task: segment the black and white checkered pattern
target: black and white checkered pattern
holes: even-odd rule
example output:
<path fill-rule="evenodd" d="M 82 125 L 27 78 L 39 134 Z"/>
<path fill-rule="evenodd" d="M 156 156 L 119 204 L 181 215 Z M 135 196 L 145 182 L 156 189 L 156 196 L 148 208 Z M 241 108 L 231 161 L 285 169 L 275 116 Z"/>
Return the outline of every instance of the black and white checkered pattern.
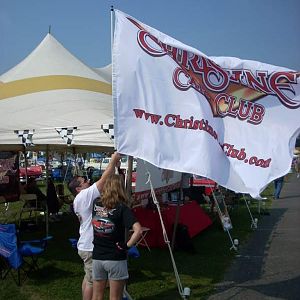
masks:
<path fill-rule="evenodd" d="M 76 129 L 77 131 L 77 127 L 66 127 L 64 128 L 55 128 L 58 133 L 66 143 L 69 147 L 72 143 L 73 145 L 73 140 L 74 136 L 73 133 Z"/>
<path fill-rule="evenodd" d="M 32 130 L 28 130 L 28 129 L 26 130 L 15 130 L 14 133 L 18 135 L 21 139 L 22 144 L 26 147 L 30 146 L 34 146 L 33 142 L 32 141 L 33 139 L 34 129 Z"/>
<path fill-rule="evenodd" d="M 103 124 L 102 123 L 101 128 L 104 132 L 105 133 L 106 133 L 112 141 L 114 138 L 114 124 Z"/>

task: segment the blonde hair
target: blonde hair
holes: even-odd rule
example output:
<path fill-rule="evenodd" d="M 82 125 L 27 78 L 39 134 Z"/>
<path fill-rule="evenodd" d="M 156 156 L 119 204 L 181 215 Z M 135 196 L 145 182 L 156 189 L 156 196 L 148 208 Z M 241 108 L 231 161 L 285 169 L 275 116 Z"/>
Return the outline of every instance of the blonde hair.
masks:
<path fill-rule="evenodd" d="M 101 194 L 101 202 L 103 206 L 109 209 L 115 208 L 116 207 L 118 203 L 123 203 L 127 204 L 128 203 L 128 199 L 126 193 L 124 185 L 124 181 L 122 177 L 120 175 L 112 174 L 107 178 Z"/>

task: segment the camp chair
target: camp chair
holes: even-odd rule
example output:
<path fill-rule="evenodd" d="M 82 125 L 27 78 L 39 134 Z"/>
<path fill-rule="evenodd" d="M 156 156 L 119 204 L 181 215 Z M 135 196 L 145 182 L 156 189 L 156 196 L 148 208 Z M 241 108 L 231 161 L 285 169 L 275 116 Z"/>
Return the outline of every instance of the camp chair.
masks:
<path fill-rule="evenodd" d="M 147 247 L 148 251 L 151 252 L 149 245 L 148 245 L 146 237 L 148 233 L 151 229 L 146 227 L 143 227 L 142 225 L 142 234 L 140 238 L 136 243 L 135 245 L 136 247 L 140 245 L 146 247 Z M 129 234 L 132 235 L 133 231 L 134 230 L 129 230 Z"/>
<path fill-rule="evenodd" d="M 32 214 L 34 214 L 35 224 L 35 226 L 38 226 L 38 214 L 42 214 L 43 215 L 45 219 L 46 235 L 48 235 L 48 212 L 47 203 L 42 203 L 38 201 L 37 196 L 36 194 L 21 194 L 20 196 L 20 200 L 23 201 L 23 205 L 19 215 L 19 220 L 18 224 L 21 229 L 22 222 L 24 218 L 25 213 L 29 214 L 29 218 L 27 214 L 26 216 L 29 220 L 32 216 Z"/>
<path fill-rule="evenodd" d="M 77 247 L 78 239 L 74 238 L 69 238 L 69 242 L 71 243 L 72 248 L 77 249 Z"/>
<path fill-rule="evenodd" d="M 27 278 L 32 270 L 36 270 L 38 268 L 37 263 L 38 258 L 45 250 L 47 241 L 53 237 L 47 237 L 43 239 L 39 240 L 23 241 L 19 242 L 16 229 L 15 224 L 0 224 L 0 269 L 1 279 L 5 279 L 8 274 L 10 273 L 13 279 L 19 287 L 21 284 L 21 271 L 24 276 L 24 280 Z"/>
<path fill-rule="evenodd" d="M 37 196 L 34 194 L 21 194 L 20 196 L 20 200 L 23 201 L 23 206 L 20 212 L 19 221 L 19 228 L 21 225 L 22 215 L 26 212 L 30 213 L 29 214 L 29 216 L 30 218 L 33 212 L 35 215 L 35 222 L 37 225 L 37 215 L 38 207 Z"/>

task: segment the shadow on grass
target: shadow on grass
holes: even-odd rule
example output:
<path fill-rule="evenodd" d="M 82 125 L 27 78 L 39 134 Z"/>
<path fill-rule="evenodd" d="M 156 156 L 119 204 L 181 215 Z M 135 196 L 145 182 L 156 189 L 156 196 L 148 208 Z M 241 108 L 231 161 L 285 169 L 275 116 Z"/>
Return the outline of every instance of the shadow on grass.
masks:
<path fill-rule="evenodd" d="M 68 238 L 78 238 L 79 223 L 77 217 L 73 214 L 65 214 L 61 216 L 61 217 L 59 222 L 49 223 L 49 234 L 53 238 L 49 240 L 45 251 L 41 257 L 43 257 L 46 259 L 56 261 L 72 262 L 81 261 L 77 253 L 77 249 L 73 248 Z M 20 240 L 29 240 L 42 238 L 46 235 L 45 231 L 45 227 L 42 222 L 39 227 L 32 230 L 23 230 L 21 229 L 19 234 Z"/>
<path fill-rule="evenodd" d="M 230 245 L 227 237 L 220 224 L 216 222 L 193 239 L 193 243 L 195 248 L 195 252 L 191 253 L 179 251 L 173 253 L 182 286 L 188 286 L 192 291 L 192 295 L 189 299 L 201 299 L 211 291 L 212 285 L 220 280 L 225 268 L 229 265 L 233 255 L 229 251 Z M 169 251 L 166 247 L 165 249 L 151 249 L 151 253 L 145 249 L 140 249 L 141 257 L 137 259 L 129 259 L 129 272 L 130 276 L 129 283 L 129 290 L 134 295 L 134 299 L 143 299 L 147 300 L 154 299 L 163 299 L 167 300 L 176 299 L 182 299 L 178 292 L 176 280 Z M 212 244 L 212 240 L 216 241 Z"/>
<path fill-rule="evenodd" d="M 258 229 L 254 232 L 251 228 L 251 218 L 244 204 L 241 202 L 239 206 L 230 212 L 233 225 L 231 233 L 233 238 L 238 238 L 242 244 L 238 252 L 230 251 L 231 243 L 228 237 L 217 220 L 207 229 L 194 238 L 193 241 L 196 251 L 194 254 L 183 252 L 174 252 L 174 256 L 182 285 L 186 287 L 186 283 L 191 288 L 192 292 L 190 299 L 207 299 L 215 290 L 215 284 L 223 280 L 224 270 L 229 270 L 226 274 L 226 280 L 236 280 L 236 282 L 244 282 L 248 280 L 254 279 L 261 275 L 264 258 L 269 246 L 269 241 L 273 230 L 281 219 L 286 210 L 282 209 L 272 209 L 269 215 L 259 215 Z M 151 299 L 181 299 L 177 288 L 176 281 L 169 253 L 167 249 L 151 249 L 151 253 L 142 248 L 141 253 L 141 257 L 135 260 L 129 260 L 129 271 L 130 275 L 129 286 L 129 292 L 131 289 L 135 299 L 153 300 Z M 249 256 L 256 252 L 255 262 L 249 261 Z M 139 285 L 139 290 L 135 290 L 135 285 Z M 219 285 L 218 291 L 222 290 L 222 285 Z M 254 236 L 248 240 L 250 235 Z M 233 258 L 234 262 L 230 268 Z M 256 208 L 252 206 L 252 211 Z M 250 267 L 250 271 L 246 272 Z M 144 290 L 144 294 L 140 291 Z"/>
<path fill-rule="evenodd" d="M 65 270 L 52 264 L 44 264 L 43 267 L 29 274 L 30 280 L 39 285 L 48 284 L 50 279 L 51 280 L 55 280 L 63 278 L 69 278 L 73 277 L 74 273 L 75 272 Z"/>
<path fill-rule="evenodd" d="M 74 214 L 64 214 L 59 222 L 49 224 L 49 234 L 53 236 L 45 252 L 41 257 L 39 261 L 40 270 L 36 271 L 30 276 L 30 280 L 26 286 L 37 297 L 34 299 L 49 299 L 47 290 L 51 291 L 52 299 L 80 299 L 80 288 L 83 275 L 83 269 L 82 262 L 77 253 L 68 240 L 70 238 L 78 238 L 78 232 L 79 222 Z M 223 230 L 218 218 L 214 215 L 214 221 L 212 225 L 193 239 L 195 254 L 179 251 L 173 252 L 182 286 L 188 286 L 192 291 L 190 300 L 205 299 L 214 289 L 214 284 L 222 280 L 224 272 L 230 265 L 236 253 L 230 250 L 231 244 L 227 234 Z M 170 255 L 168 249 L 151 249 L 151 252 L 139 246 L 141 257 L 137 259 L 129 258 L 129 270 L 130 278 L 128 284 L 129 293 L 136 300 L 150 300 L 158 299 L 171 300 L 182 299 L 178 291 Z M 239 238 L 242 244 L 253 231 L 250 227 L 251 220 L 244 204 L 240 202 L 231 212 L 233 227 L 231 232 L 233 238 Z M 23 239 L 32 239 L 44 234 L 42 230 L 38 232 L 23 232 Z M 261 228 L 263 221 L 273 217 L 273 211 L 271 216 L 259 216 L 259 228 Z M 20 295 L 20 290 L 11 286 L 10 295 Z"/>
<path fill-rule="evenodd" d="M 285 213 L 287 209 L 276 209 L 272 208 L 269 216 L 265 216 L 259 220 L 258 227 L 247 242 L 242 246 L 231 266 L 224 275 L 224 281 L 217 286 L 216 294 L 224 292 L 234 286 L 242 286 L 246 282 L 256 280 L 262 277 L 264 267 L 264 263 L 268 254 L 271 240 L 277 225 L 280 221 Z"/>

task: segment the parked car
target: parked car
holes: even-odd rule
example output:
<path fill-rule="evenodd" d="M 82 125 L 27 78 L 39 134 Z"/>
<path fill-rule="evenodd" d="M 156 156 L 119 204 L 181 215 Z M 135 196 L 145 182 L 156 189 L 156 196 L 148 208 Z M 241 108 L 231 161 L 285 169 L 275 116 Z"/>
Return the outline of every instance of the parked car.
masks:
<path fill-rule="evenodd" d="M 42 166 L 38 165 L 34 166 L 28 166 L 27 169 L 27 177 L 33 177 L 37 180 L 42 180 L 44 179 L 43 170 Z M 21 167 L 20 166 L 19 171 L 20 182 L 25 182 L 26 180 L 26 171 L 25 167 Z"/>
<path fill-rule="evenodd" d="M 110 157 L 104 157 L 99 164 L 99 167 L 103 170 L 105 170 L 107 167 L 111 159 Z M 127 170 L 127 156 L 122 156 L 121 159 L 121 169 L 126 170 Z M 133 165 L 132 167 L 133 171 L 135 171 L 137 166 L 137 161 L 134 157 L 133 161 Z"/>
<path fill-rule="evenodd" d="M 63 173 L 61 168 L 53 168 L 51 171 L 52 179 L 56 181 L 62 181 L 63 179 Z"/>

